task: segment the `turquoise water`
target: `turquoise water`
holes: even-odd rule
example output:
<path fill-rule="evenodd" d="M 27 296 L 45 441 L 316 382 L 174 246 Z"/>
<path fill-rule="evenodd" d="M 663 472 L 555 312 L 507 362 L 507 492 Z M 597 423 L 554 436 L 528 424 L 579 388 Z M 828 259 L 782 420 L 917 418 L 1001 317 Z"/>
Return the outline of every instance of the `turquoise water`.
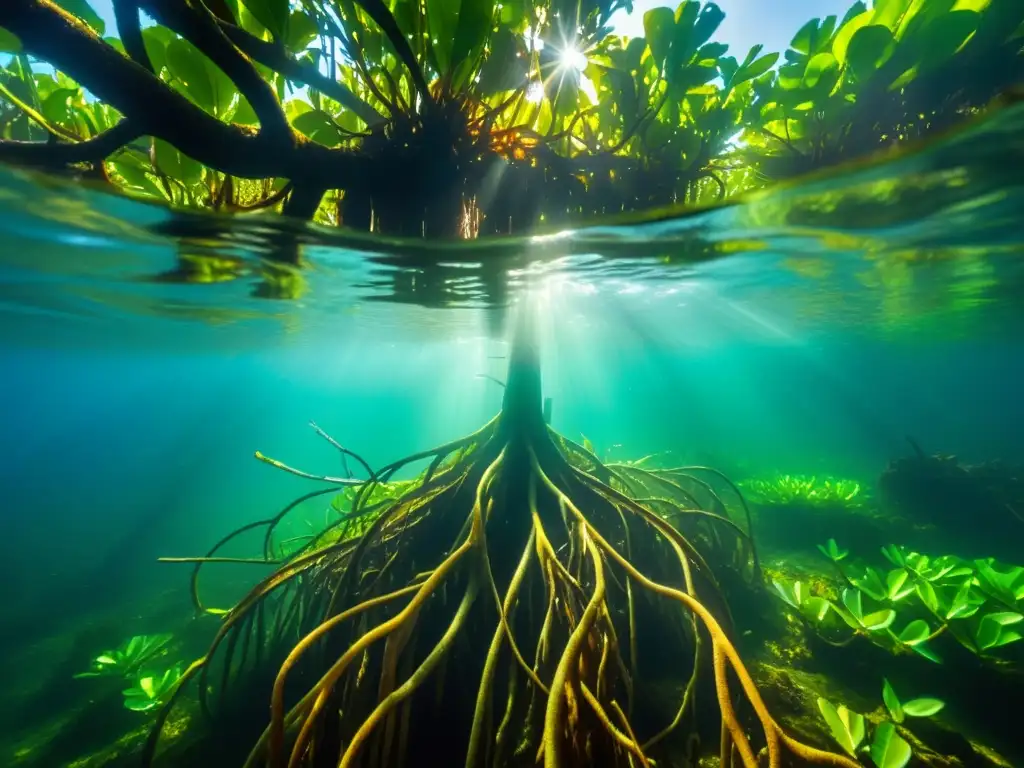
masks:
<path fill-rule="evenodd" d="M 500 408 L 511 315 L 528 310 L 539 317 L 545 394 L 553 398 L 553 427 L 574 440 L 585 434 L 602 456 L 634 458 L 663 451 L 679 462 L 713 465 L 738 479 L 777 472 L 848 476 L 873 489 L 889 461 L 910 454 L 909 435 L 928 453 L 954 454 L 967 463 L 997 460 L 1024 465 L 1024 229 L 1024 112 L 1018 108 L 923 151 L 808 181 L 714 210 L 614 227 L 592 227 L 513 242 L 431 246 L 348 237 L 324 229 L 288 230 L 272 219 L 225 221 L 181 215 L 9 170 L 0 170 L 0 489 L 0 569 L 6 593 L 0 672 L 19 693 L 1 697 L 16 740 L 36 725 L 25 702 L 53 693 L 38 670 L 55 637 L 88 636 L 81 648 L 116 644 L 122 636 L 158 630 L 184 602 L 188 574 L 155 558 L 202 553 L 225 532 L 271 513 L 308 489 L 308 483 L 253 460 L 255 450 L 317 473 L 340 473 L 338 457 L 307 425 L 312 419 L 375 466 L 473 431 Z M 235 258 L 237 278 L 205 285 L 163 280 L 182 252 Z M 267 298 L 264 262 L 293 252 L 301 241 L 303 288 L 288 298 Z M 62 680 L 90 657 L 80 649 L 56 667 Z"/>

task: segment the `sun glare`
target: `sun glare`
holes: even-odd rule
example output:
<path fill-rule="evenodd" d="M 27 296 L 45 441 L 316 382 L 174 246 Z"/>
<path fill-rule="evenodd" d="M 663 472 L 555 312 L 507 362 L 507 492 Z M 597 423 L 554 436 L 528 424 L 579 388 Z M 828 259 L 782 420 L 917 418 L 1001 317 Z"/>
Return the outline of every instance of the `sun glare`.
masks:
<path fill-rule="evenodd" d="M 580 72 L 586 69 L 588 63 L 586 57 L 582 52 L 571 46 L 568 46 L 561 51 L 560 56 L 560 63 L 563 68 Z"/>

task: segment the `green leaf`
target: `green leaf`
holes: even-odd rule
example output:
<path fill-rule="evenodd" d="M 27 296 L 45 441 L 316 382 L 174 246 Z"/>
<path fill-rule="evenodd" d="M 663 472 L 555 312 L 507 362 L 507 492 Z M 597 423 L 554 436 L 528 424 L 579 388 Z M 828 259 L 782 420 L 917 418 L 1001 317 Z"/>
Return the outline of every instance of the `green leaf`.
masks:
<path fill-rule="evenodd" d="M 861 28 L 854 34 L 849 43 L 846 55 L 846 67 L 858 81 L 866 80 L 892 56 L 895 45 L 891 31 L 887 27 L 877 24 L 871 24 Z"/>
<path fill-rule="evenodd" d="M 214 91 L 202 55 L 188 42 L 176 38 L 169 43 L 166 49 L 166 64 L 172 76 L 182 84 L 186 95 L 199 106 L 212 114 L 216 107 Z"/>
<path fill-rule="evenodd" d="M 225 118 L 238 91 L 230 79 L 204 55 L 188 42 L 177 37 L 166 46 L 166 64 L 171 75 L 183 85 L 185 94 L 201 108 L 219 118 Z"/>
<path fill-rule="evenodd" d="M 77 88 L 57 88 L 43 100 L 41 107 L 42 114 L 50 121 L 54 123 L 63 124 L 69 120 L 72 100 L 81 96 L 81 90 Z"/>
<path fill-rule="evenodd" d="M 835 35 L 832 47 L 832 53 L 841 65 L 845 65 L 848 47 L 853 36 L 862 28 L 870 24 L 873 16 L 873 11 L 868 10 L 848 20 Z M 882 550 L 888 558 L 890 554 L 897 556 L 902 560 L 902 556 L 896 547 L 891 546 Z M 903 562 L 892 561 L 897 565 L 902 565 Z"/>
<path fill-rule="evenodd" d="M 926 640 L 930 634 L 930 628 L 926 621 L 918 619 L 911 622 L 899 633 L 898 638 L 900 642 L 906 645 L 914 646 Z"/>
<path fill-rule="evenodd" d="M 289 0 L 243 0 L 243 3 L 255 19 L 273 34 L 274 39 L 280 41 L 285 39 L 289 20 Z"/>
<path fill-rule="evenodd" d="M 835 706 L 823 698 L 818 697 L 817 702 L 819 710 L 829 727 L 833 737 L 840 746 L 851 756 L 856 757 L 857 749 L 865 737 L 865 724 L 863 715 L 849 711 L 844 705 Z"/>
<path fill-rule="evenodd" d="M 55 0 L 56 4 L 63 8 L 67 12 L 77 17 L 87 24 L 96 34 L 102 36 L 105 31 L 105 24 L 102 19 L 90 5 L 86 0 Z"/>
<path fill-rule="evenodd" d="M 773 585 L 784 601 L 793 607 L 799 609 L 803 601 L 803 585 L 799 580 L 790 584 L 785 584 L 773 579 Z"/>
<path fill-rule="evenodd" d="M 861 592 L 857 590 L 852 590 L 847 588 L 843 590 L 841 597 L 843 603 L 852 615 L 860 621 L 863 617 L 863 613 Z"/>
<path fill-rule="evenodd" d="M 669 8 L 660 7 L 649 10 L 645 13 L 643 19 L 645 37 L 652 56 L 659 71 L 663 69 L 665 61 L 672 43 L 673 36 L 675 29 L 675 21 L 673 13 Z"/>
<path fill-rule="evenodd" d="M 0 52 L 5 53 L 19 53 L 22 49 L 20 40 L 12 33 L 0 27 Z"/>
<path fill-rule="evenodd" d="M 768 71 L 775 65 L 779 58 L 779 53 L 775 52 L 766 55 L 748 64 L 744 64 L 737 73 L 733 81 L 733 85 L 758 77 Z"/>
<path fill-rule="evenodd" d="M 715 4 L 708 1 L 701 10 L 693 26 L 693 36 L 690 40 L 690 45 L 695 48 L 703 46 L 720 26 L 725 17 L 725 13 Z"/>
<path fill-rule="evenodd" d="M 976 31 L 982 17 L 978 12 L 969 10 L 954 10 L 949 13 L 938 16 L 922 28 L 920 37 L 921 53 L 920 67 L 924 69 L 942 63 L 954 55 Z"/>
<path fill-rule="evenodd" d="M 863 618 L 863 624 L 864 628 L 870 631 L 878 631 L 886 629 L 890 627 L 895 619 L 896 615 L 895 611 L 891 609 L 884 609 L 871 613 Z"/>
<path fill-rule="evenodd" d="M 913 586 L 909 587 L 904 587 L 905 583 L 909 577 L 908 571 L 898 569 L 889 572 L 886 579 L 888 598 L 893 601 L 899 600 L 913 592 Z"/>
<path fill-rule="evenodd" d="M 878 768 L 905 768 L 911 757 L 912 751 L 908 743 L 897 734 L 895 726 L 889 722 L 882 722 L 875 730 L 870 752 L 872 759 Z"/>
<path fill-rule="evenodd" d="M 928 581 L 920 581 L 916 583 L 915 588 L 920 599 L 925 606 L 934 612 L 938 612 L 939 608 L 938 598 L 934 588 Z"/>
<path fill-rule="evenodd" d="M 942 664 L 941 658 L 924 643 L 919 643 L 910 646 L 914 651 L 923 657 L 937 664 Z"/>
<path fill-rule="evenodd" d="M 838 562 L 848 556 L 849 552 L 840 548 L 834 539 L 830 537 L 825 546 L 817 545 L 819 550 L 828 558 L 834 562 Z"/>
<path fill-rule="evenodd" d="M 478 54 L 487 42 L 488 33 L 491 29 L 495 0 L 462 0 L 450 53 L 453 68 L 458 68 L 460 73 L 459 82 L 453 83 L 457 87 L 461 86 Z M 432 0 L 442 2 L 446 0 Z"/>
<path fill-rule="evenodd" d="M 287 28 L 286 48 L 294 54 L 302 53 L 319 35 L 319 30 L 315 21 L 308 15 L 300 11 L 293 11 L 290 16 Z"/>
<path fill-rule="evenodd" d="M 154 677 L 149 676 L 139 678 L 139 686 L 146 695 L 151 698 L 155 697 Z"/>
<path fill-rule="evenodd" d="M 492 95 L 520 87 L 526 80 L 528 69 L 528 56 L 517 56 L 519 45 L 517 38 L 509 29 L 502 27 L 491 37 L 490 52 L 480 68 L 480 78 L 476 86 L 482 95 Z"/>
<path fill-rule="evenodd" d="M 903 710 L 907 716 L 916 717 L 928 717 L 936 714 L 944 708 L 945 704 L 943 701 L 933 698 L 919 698 L 906 702 L 903 706 Z"/>
<path fill-rule="evenodd" d="M 450 73 L 454 61 L 451 55 L 460 13 L 461 0 L 439 0 L 426 3 L 428 25 L 431 37 L 432 49 L 441 73 Z"/>
<path fill-rule="evenodd" d="M 883 677 L 883 700 L 895 723 L 902 723 L 904 718 L 904 710 L 894 690 L 888 680 Z"/>
<path fill-rule="evenodd" d="M 834 56 L 830 53 L 825 52 L 814 55 L 808 62 L 804 74 L 802 81 L 802 85 L 807 88 L 814 88 L 825 73 L 838 69 L 838 64 Z"/>
<path fill-rule="evenodd" d="M 183 182 L 188 186 L 201 182 L 203 177 L 203 166 L 198 162 L 180 152 L 172 146 L 160 139 L 156 139 L 154 143 L 154 156 L 156 165 L 165 175 Z"/>
<path fill-rule="evenodd" d="M 882 25 L 889 29 L 893 30 L 897 28 L 900 22 L 912 4 L 912 0 L 877 0 L 874 4 L 874 13 L 873 24 Z"/>
<path fill-rule="evenodd" d="M 344 140 L 344 136 L 338 129 L 329 115 L 321 110 L 310 110 L 296 117 L 293 123 L 294 128 L 314 141 L 329 147 L 337 146 Z"/>

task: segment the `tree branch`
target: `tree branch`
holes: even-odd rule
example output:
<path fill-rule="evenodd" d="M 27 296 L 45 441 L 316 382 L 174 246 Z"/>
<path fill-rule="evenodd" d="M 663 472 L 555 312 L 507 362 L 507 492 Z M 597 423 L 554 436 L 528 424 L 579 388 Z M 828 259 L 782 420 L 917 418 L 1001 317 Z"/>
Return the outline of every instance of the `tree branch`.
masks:
<path fill-rule="evenodd" d="M 151 73 L 156 73 L 148 54 L 141 31 L 141 24 L 139 16 L 139 6 L 137 0 L 112 0 L 112 5 L 119 37 L 126 51 L 131 59 Z"/>
<path fill-rule="evenodd" d="M 259 73 L 248 58 L 227 38 L 212 13 L 198 0 L 140 0 L 139 5 L 157 21 L 188 40 L 225 73 L 251 105 L 260 123 L 261 131 L 276 147 L 277 151 L 294 146 L 295 137 L 273 88 Z"/>
<path fill-rule="evenodd" d="M 220 26 L 228 38 L 244 53 L 257 62 L 279 73 L 288 79 L 305 84 L 316 89 L 351 110 L 370 127 L 384 123 L 384 118 L 374 109 L 343 84 L 323 75 L 315 67 L 304 65 L 289 55 L 283 47 L 275 43 L 262 40 L 254 36 L 237 26 L 221 21 Z"/>
<path fill-rule="evenodd" d="M 39 167 L 57 167 L 75 163 L 98 162 L 102 160 L 143 135 L 129 120 L 122 120 L 119 124 L 89 139 L 78 142 L 58 142 L 4 141 L 0 142 L 0 161 Z"/>
<path fill-rule="evenodd" d="M 162 138 L 189 156 L 217 170 L 244 178 L 291 177 L 295 170 L 295 153 L 278 151 L 263 135 L 241 127 L 224 123 L 209 115 L 140 66 L 100 39 L 89 27 L 48 0 L 3 0 L 0 4 L 0 25 L 19 37 L 26 52 L 55 66 L 130 119 L 142 134 Z"/>

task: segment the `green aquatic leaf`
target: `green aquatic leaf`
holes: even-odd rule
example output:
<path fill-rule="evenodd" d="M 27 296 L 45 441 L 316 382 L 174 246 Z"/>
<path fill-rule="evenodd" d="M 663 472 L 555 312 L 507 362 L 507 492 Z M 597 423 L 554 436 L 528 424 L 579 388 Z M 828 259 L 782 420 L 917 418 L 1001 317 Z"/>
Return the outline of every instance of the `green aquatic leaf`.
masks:
<path fill-rule="evenodd" d="M 870 750 L 871 757 L 877 768 L 905 768 L 912 755 L 912 751 L 908 743 L 897 734 L 895 726 L 889 722 L 883 722 L 876 727 Z"/>
<path fill-rule="evenodd" d="M 937 664 L 941 664 L 942 660 L 935 652 L 930 649 L 926 643 L 921 642 L 910 646 L 914 652 L 931 661 Z"/>
<path fill-rule="evenodd" d="M 902 723 L 904 719 L 904 710 L 894 690 L 888 680 L 883 677 L 883 700 L 893 720 L 897 723 Z"/>
<path fill-rule="evenodd" d="M 847 588 L 841 593 L 841 598 L 844 605 L 853 617 L 860 621 L 863 617 L 862 599 L 861 592 L 855 589 L 853 590 Z"/>
<path fill-rule="evenodd" d="M 831 53 L 824 52 L 815 55 L 808 61 L 802 78 L 801 85 L 806 88 L 813 88 L 817 86 L 822 79 L 830 72 L 838 70 L 839 66 L 835 58 Z"/>
<path fill-rule="evenodd" d="M 883 609 L 864 616 L 862 623 L 865 629 L 869 631 L 879 631 L 887 629 L 891 626 L 896 617 L 896 612 L 891 609 Z"/>
<path fill-rule="evenodd" d="M 870 567 L 866 567 L 863 574 L 858 577 L 851 577 L 850 580 L 857 588 L 875 600 L 882 601 L 888 597 L 888 588 L 877 571 Z"/>
<path fill-rule="evenodd" d="M 898 640 L 902 643 L 909 646 L 915 646 L 927 640 L 931 633 L 930 627 L 926 621 L 920 619 L 916 619 L 908 624 L 898 635 Z"/>
<path fill-rule="evenodd" d="M 915 591 L 913 585 L 907 586 L 906 583 L 909 577 L 908 572 L 902 569 L 898 569 L 889 572 L 886 577 L 887 593 L 888 599 L 894 602 L 898 601 L 911 594 Z"/>
<path fill-rule="evenodd" d="M 849 551 L 840 548 L 834 538 L 830 538 L 824 546 L 817 545 L 818 548 L 826 557 L 835 562 L 839 562 L 849 555 Z"/>
<path fill-rule="evenodd" d="M 1012 612 L 998 612 L 984 615 L 981 619 L 975 633 L 975 639 L 979 649 L 983 651 L 996 649 L 1022 639 L 1022 635 L 1014 630 L 1005 628 L 1017 623 L 1024 619 L 1024 615 Z"/>
<path fill-rule="evenodd" d="M 945 702 L 935 698 L 919 698 L 907 702 L 903 704 L 903 711 L 907 716 L 916 717 L 929 717 L 935 715 L 944 708 Z"/>
<path fill-rule="evenodd" d="M 852 757 L 856 757 L 857 751 L 865 736 L 865 721 L 863 716 L 849 710 L 843 705 L 836 706 L 822 697 L 818 697 L 817 702 L 819 710 L 829 727 L 833 737 L 840 746 Z"/>
<path fill-rule="evenodd" d="M 915 585 L 915 590 L 924 605 L 934 612 L 940 611 L 938 596 L 933 586 L 928 581 L 918 581 Z"/>

